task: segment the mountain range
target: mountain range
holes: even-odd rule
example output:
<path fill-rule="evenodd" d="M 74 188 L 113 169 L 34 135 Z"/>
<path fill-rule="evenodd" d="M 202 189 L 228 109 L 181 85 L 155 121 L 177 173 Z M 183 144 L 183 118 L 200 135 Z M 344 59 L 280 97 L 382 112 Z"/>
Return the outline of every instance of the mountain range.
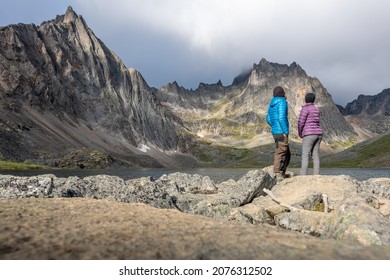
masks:
<path fill-rule="evenodd" d="M 214 84 L 200 83 L 196 90 L 188 90 L 174 82 L 158 89 L 149 86 L 140 73 L 135 69 L 126 67 L 119 57 L 97 38 L 82 17 L 77 15 L 70 6 L 65 14 L 40 24 L 16 24 L 0 28 L 0 157 L 8 160 L 23 161 L 27 160 L 59 167 L 101 167 L 124 166 L 169 167 L 224 165 L 239 161 L 257 160 L 253 164 L 267 163 L 270 157 L 268 145 L 272 144 L 270 129 L 264 120 L 274 86 L 280 85 L 284 87 L 289 108 L 292 141 L 296 143 L 300 141 L 297 135 L 297 118 L 307 92 L 316 92 L 316 102 L 321 112 L 321 123 L 324 130 L 324 147 L 331 151 L 369 138 L 382 131 L 368 127 L 363 133 L 346 118 L 353 114 L 358 120 L 369 115 L 371 121 L 382 115 L 389 116 L 388 89 L 383 92 L 388 105 L 378 110 L 376 104 L 365 107 L 368 101 L 361 96 L 345 108 L 334 104 L 332 97 L 318 79 L 310 76 L 295 62 L 290 65 L 272 63 L 263 58 L 249 70 L 237 76 L 229 86 L 225 86 L 219 81 Z"/>

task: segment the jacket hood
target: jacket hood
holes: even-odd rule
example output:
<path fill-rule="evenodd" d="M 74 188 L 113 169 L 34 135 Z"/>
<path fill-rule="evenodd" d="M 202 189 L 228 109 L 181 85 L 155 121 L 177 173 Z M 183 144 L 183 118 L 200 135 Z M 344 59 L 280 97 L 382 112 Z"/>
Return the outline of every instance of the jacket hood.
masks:
<path fill-rule="evenodd" d="M 273 98 L 272 99 L 270 103 L 270 106 L 273 107 L 275 106 L 284 100 L 286 99 L 283 97 L 275 97 Z"/>

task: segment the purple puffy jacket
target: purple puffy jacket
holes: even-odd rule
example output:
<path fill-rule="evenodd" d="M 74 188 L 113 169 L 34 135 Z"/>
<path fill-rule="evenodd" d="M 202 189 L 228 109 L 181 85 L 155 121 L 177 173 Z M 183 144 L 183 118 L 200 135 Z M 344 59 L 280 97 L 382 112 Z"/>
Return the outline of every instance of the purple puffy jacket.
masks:
<path fill-rule="evenodd" d="M 298 122 L 298 132 L 300 137 L 302 138 L 307 135 L 322 135 L 323 131 L 320 125 L 320 112 L 318 108 L 312 103 L 306 103 L 304 106 L 303 104 L 300 114 Z"/>

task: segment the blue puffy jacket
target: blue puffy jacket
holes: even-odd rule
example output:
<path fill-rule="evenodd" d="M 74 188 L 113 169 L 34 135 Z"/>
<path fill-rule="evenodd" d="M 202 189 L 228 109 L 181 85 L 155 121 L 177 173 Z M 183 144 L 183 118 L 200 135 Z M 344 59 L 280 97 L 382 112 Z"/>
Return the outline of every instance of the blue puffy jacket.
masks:
<path fill-rule="evenodd" d="M 269 125 L 271 126 L 272 130 L 272 134 L 289 134 L 288 108 L 287 105 L 286 99 L 283 97 L 274 97 L 271 101 L 269 105 L 267 114 L 266 119 Z"/>

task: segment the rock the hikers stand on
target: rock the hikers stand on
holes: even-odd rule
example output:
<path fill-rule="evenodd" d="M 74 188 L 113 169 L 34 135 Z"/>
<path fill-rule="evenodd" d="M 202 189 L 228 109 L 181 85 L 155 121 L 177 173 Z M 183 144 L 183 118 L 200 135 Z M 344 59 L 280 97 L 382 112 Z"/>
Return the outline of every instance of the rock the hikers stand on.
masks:
<path fill-rule="evenodd" d="M 299 137 L 303 138 L 302 149 L 302 155 L 300 175 L 307 175 L 309 159 L 310 155 L 312 155 L 313 161 L 313 175 L 318 175 L 320 170 L 320 163 L 319 154 L 321 139 L 322 141 L 323 131 L 320 125 L 320 112 L 316 105 L 314 105 L 315 97 L 315 93 L 306 93 L 305 100 L 306 104 L 302 106 L 302 107 L 298 121 L 298 131 Z"/>
<path fill-rule="evenodd" d="M 288 141 L 289 131 L 288 110 L 288 106 L 285 95 L 285 92 L 281 86 L 276 86 L 273 91 L 273 97 L 270 102 L 266 118 L 267 122 L 272 128 L 272 134 L 274 138 L 276 146 L 275 150 L 274 159 L 274 170 L 273 170 L 277 177 L 282 178 L 286 178 L 286 170 L 291 158 L 291 154 Z"/>

